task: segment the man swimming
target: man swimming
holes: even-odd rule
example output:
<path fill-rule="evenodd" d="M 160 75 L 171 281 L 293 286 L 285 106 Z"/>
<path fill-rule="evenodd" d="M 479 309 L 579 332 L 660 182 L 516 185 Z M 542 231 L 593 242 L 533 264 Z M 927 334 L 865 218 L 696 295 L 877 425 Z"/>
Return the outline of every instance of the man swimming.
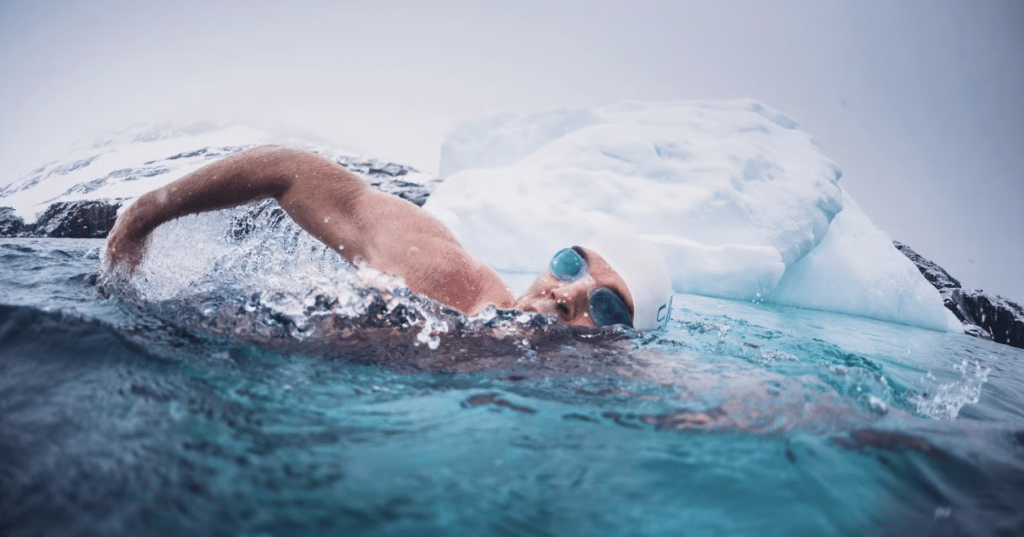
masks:
<path fill-rule="evenodd" d="M 110 268 L 132 274 L 145 257 L 149 235 L 160 224 L 185 215 L 239 205 L 260 198 L 273 197 L 297 224 L 353 264 L 363 263 L 375 269 L 403 278 L 410 290 L 450 306 L 470 316 L 491 305 L 555 316 L 563 323 L 589 327 L 623 324 L 644 331 L 662 326 L 670 314 L 671 285 L 665 268 L 652 249 L 634 241 L 599 239 L 594 248 L 575 246 L 558 251 L 547 268 L 523 294 L 516 298 L 494 270 L 468 253 L 445 225 L 415 204 L 375 189 L 337 163 L 311 152 L 279 146 L 263 146 L 233 155 L 199 169 L 163 187 L 144 194 L 120 215 L 107 240 L 106 257 Z"/>

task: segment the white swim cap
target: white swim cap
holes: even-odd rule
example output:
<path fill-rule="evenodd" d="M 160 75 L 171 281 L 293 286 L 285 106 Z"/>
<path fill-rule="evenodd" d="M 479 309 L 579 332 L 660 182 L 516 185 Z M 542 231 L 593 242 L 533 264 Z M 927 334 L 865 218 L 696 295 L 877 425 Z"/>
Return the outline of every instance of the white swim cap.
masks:
<path fill-rule="evenodd" d="M 650 242 L 634 235 L 603 232 L 581 245 L 598 253 L 623 280 L 627 286 L 633 301 L 634 314 L 633 327 L 638 330 L 645 331 L 663 327 L 670 318 L 673 289 L 669 270 L 662 256 Z"/>

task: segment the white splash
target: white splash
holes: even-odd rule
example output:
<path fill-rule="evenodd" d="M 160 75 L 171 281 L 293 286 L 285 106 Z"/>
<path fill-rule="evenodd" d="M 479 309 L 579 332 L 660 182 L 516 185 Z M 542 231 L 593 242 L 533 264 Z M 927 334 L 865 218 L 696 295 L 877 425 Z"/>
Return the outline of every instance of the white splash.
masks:
<path fill-rule="evenodd" d="M 933 394 L 924 394 L 911 399 L 919 414 L 936 419 L 955 419 L 958 415 L 961 408 L 968 404 L 976 404 L 980 399 L 982 386 L 987 382 L 991 367 L 982 367 L 977 360 L 970 364 L 965 360 L 953 367 L 962 377 L 951 382 L 939 384 Z M 925 381 L 934 382 L 939 381 L 929 370 Z"/>

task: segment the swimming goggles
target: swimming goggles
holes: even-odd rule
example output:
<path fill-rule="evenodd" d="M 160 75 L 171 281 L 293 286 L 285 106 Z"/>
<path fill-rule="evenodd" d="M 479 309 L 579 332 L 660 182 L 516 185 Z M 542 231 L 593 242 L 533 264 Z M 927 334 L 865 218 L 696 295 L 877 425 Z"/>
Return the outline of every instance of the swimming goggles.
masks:
<path fill-rule="evenodd" d="M 620 296 L 607 287 L 602 286 L 592 290 L 588 298 L 588 310 L 591 318 L 597 326 L 607 326 L 617 324 L 621 324 L 632 327 L 632 315 Z M 589 268 L 585 259 L 573 248 L 565 248 L 556 253 L 552 259 L 549 267 L 552 274 L 561 281 L 572 282 L 580 279 L 588 274 Z"/>

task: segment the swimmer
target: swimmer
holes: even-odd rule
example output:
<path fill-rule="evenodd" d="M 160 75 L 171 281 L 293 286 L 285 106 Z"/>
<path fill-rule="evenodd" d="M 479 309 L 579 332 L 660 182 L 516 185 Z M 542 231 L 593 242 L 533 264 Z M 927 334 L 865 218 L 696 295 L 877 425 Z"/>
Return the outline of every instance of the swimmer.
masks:
<path fill-rule="evenodd" d="M 117 220 L 107 239 L 106 256 L 110 268 L 132 275 L 144 258 L 150 233 L 161 224 L 185 215 L 240 205 L 260 198 L 273 197 L 298 225 L 353 264 L 363 263 L 380 271 L 403 278 L 409 289 L 472 316 L 491 305 L 554 316 L 562 322 L 587 328 L 620 324 L 644 331 L 663 326 L 669 316 L 672 288 L 666 267 L 654 249 L 636 239 L 601 238 L 586 247 L 576 245 L 557 252 L 546 269 L 521 296 L 515 297 L 494 269 L 470 255 L 442 222 L 415 204 L 377 190 L 335 162 L 311 152 L 279 146 L 261 146 L 217 161 L 138 198 Z"/>

